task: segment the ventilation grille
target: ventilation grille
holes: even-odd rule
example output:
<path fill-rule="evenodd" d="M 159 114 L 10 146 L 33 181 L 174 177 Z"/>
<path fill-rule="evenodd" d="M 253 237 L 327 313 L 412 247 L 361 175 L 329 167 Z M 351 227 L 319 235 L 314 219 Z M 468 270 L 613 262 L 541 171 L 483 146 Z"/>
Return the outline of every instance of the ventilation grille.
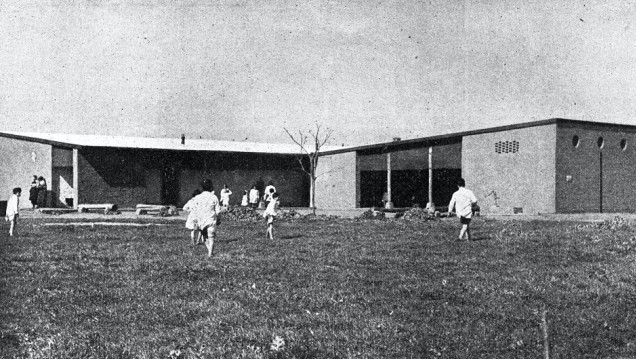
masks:
<path fill-rule="evenodd" d="M 519 142 L 515 141 L 500 141 L 495 143 L 495 152 L 498 153 L 517 153 L 519 150 Z"/>

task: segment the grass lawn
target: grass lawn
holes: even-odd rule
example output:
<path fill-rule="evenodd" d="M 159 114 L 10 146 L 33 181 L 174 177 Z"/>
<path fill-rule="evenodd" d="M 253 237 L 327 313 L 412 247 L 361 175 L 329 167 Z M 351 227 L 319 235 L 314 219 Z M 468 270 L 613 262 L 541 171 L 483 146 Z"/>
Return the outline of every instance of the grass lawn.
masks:
<path fill-rule="evenodd" d="M 20 236 L 9 238 L 4 224 L 0 236 L 0 355 L 4 358 L 542 358 L 544 351 L 541 314 L 546 310 L 551 358 L 636 358 L 636 225 L 614 220 L 600 224 L 526 221 L 501 221 L 477 219 L 472 223 L 476 242 L 454 242 L 459 229 L 455 220 L 412 222 L 400 220 L 354 220 L 278 222 L 275 242 L 264 240 L 264 223 L 224 221 L 220 228 L 215 257 L 208 259 L 204 246 L 191 246 L 182 222 L 157 219 L 151 227 L 103 226 L 43 226 L 62 219 L 23 219 Z"/>

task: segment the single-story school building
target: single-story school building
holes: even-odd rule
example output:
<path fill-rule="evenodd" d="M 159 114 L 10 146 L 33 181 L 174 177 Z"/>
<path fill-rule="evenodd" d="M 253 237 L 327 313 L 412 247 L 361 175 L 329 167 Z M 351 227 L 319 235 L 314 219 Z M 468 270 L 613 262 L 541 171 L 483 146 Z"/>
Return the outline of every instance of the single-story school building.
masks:
<path fill-rule="evenodd" d="M 48 207 L 75 207 L 79 204 L 94 204 L 109 203 L 116 204 L 121 208 L 134 207 L 138 204 L 157 204 L 182 206 L 191 198 L 193 191 L 200 188 L 201 181 L 207 177 L 213 180 L 217 196 L 225 183 L 232 191 L 231 204 L 240 205 L 244 191 L 255 185 L 262 191 L 271 180 L 279 192 L 283 193 L 281 205 L 304 207 L 309 205 L 309 182 L 299 163 L 300 146 L 292 144 L 272 144 L 248 142 L 219 141 L 179 138 L 155 138 L 8 132 L 0 132 L 0 149 L 2 153 L 0 178 L 1 200 L 6 200 L 14 187 L 22 187 L 21 207 L 31 207 L 28 196 L 32 175 L 43 176 L 48 182 Z"/>
<path fill-rule="evenodd" d="M 380 207 L 387 201 L 395 207 L 445 207 L 456 188 L 456 180 L 462 176 L 478 198 L 481 212 L 494 214 L 604 212 L 636 212 L 636 130 L 636 126 L 581 121 L 557 118 L 540 121 L 413 139 L 344 148 L 324 148 L 319 159 L 315 204 L 320 209 L 340 209 Z M 212 178 L 218 192 L 226 183 L 233 192 L 231 204 L 239 204 L 244 190 L 255 184 L 261 188 L 272 180 L 282 197 L 282 206 L 305 207 L 309 204 L 310 184 L 298 161 L 306 161 L 295 144 L 273 144 L 177 138 L 171 139 L 5 132 L 0 132 L 0 149 L 4 153 L 0 175 L 0 200 L 7 199 L 13 187 L 23 187 L 22 206 L 28 207 L 28 189 L 33 175 L 44 176 L 49 182 L 49 206 L 60 206 L 97 203 L 115 203 L 122 207 L 134 207 L 137 203 L 183 206 L 203 178 Z"/>
<path fill-rule="evenodd" d="M 446 207 L 456 187 L 456 180 L 462 176 L 478 198 L 481 212 L 485 214 L 607 212 L 636 212 L 636 126 L 580 121 L 557 118 L 533 122 L 422 138 L 324 151 L 320 159 L 319 172 L 324 173 L 317 182 L 316 207 L 323 208 L 382 207 L 384 198 L 397 207 L 408 207 L 412 205 Z"/>

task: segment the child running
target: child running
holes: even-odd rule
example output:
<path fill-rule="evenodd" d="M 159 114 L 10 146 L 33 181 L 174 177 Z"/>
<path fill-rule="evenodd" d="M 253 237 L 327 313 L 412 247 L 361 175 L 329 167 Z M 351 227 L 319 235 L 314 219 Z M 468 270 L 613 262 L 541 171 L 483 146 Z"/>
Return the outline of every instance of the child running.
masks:
<path fill-rule="evenodd" d="M 472 216 L 473 206 L 478 202 L 472 191 L 465 188 L 465 180 L 461 177 L 457 182 L 458 190 L 453 194 L 448 207 L 448 212 L 450 217 L 453 207 L 457 207 L 455 211 L 459 218 L 462 225 L 458 240 L 461 241 L 465 234 L 467 239 L 471 241 L 470 228 L 469 229 Z"/>
<path fill-rule="evenodd" d="M 208 251 L 209 258 L 213 255 L 214 243 L 216 236 L 216 229 L 218 222 L 218 215 L 220 212 L 220 205 L 218 197 L 214 193 L 214 187 L 212 182 L 209 178 L 202 182 L 202 193 L 193 198 L 194 204 L 194 210 L 196 218 Z"/>
<path fill-rule="evenodd" d="M 202 238 L 201 233 L 196 215 L 195 208 L 195 203 L 194 198 L 202 192 L 198 189 L 193 192 L 192 197 L 183 207 L 183 210 L 189 212 L 188 216 L 186 220 L 185 227 L 191 230 L 191 237 L 192 245 L 202 244 Z"/>
<path fill-rule="evenodd" d="M 7 203 L 6 215 L 5 220 L 11 223 L 10 224 L 9 236 L 13 236 L 16 229 L 19 215 L 19 198 L 22 192 L 21 188 L 17 187 L 18 188 L 14 188 L 12 192 L 13 194 L 10 198 Z"/>
<path fill-rule="evenodd" d="M 273 232 L 273 224 L 274 220 L 277 215 L 277 210 L 279 206 L 279 197 L 278 193 L 274 193 L 271 195 L 271 199 L 263 215 L 267 222 L 266 239 L 274 239 Z"/>

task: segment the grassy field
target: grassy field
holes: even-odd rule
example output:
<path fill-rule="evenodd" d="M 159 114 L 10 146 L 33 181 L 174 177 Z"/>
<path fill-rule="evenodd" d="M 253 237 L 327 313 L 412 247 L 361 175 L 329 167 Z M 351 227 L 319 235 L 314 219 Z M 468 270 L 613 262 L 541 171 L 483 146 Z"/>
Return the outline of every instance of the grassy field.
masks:
<path fill-rule="evenodd" d="M 411 222 L 399 220 L 307 220 L 277 224 L 277 241 L 265 241 L 263 223 L 225 221 L 221 227 L 215 257 L 208 259 L 204 246 L 191 246 L 182 222 L 156 220 L 150 227 L 44 226 L 45 222 L 63 222 L 55 219 L 23 220 L 20 237 L 8 238 L 5 224 L 0 235 L 1 297 L 0 355 L 4 358 L 542 358 L 544 351 L 541 315 L 546 310 L 551 358 L 636 358 L 636 226 L 617 220 L 596 224 L 554 222 L 474 220 L 475 242 L 454 242 L 459 227 L 454 220 Z"/>

